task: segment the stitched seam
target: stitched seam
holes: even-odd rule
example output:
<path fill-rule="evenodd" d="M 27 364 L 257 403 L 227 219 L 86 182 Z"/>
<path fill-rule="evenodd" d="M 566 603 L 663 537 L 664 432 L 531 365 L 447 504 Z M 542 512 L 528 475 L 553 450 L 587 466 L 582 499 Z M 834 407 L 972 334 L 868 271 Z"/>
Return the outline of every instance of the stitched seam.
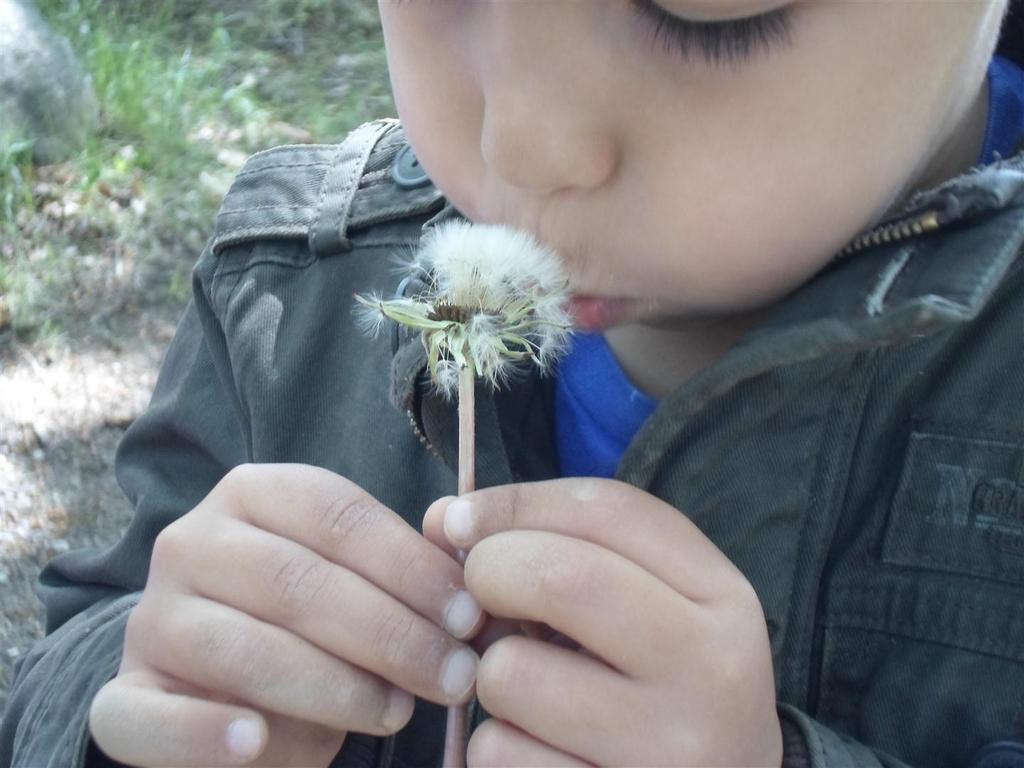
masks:
<path fill-rule="evenodd" d="M 227 316 L 228 306 L 232 298 L 234 293 L 241 281 L 241 277 L 248 269 L 240 269 L 229 274 L 235 275 L 235 280 L 228 290 L 224 299 L 221 303 L 220 311 L 218 313 L 222 328 L 224 327 Z"/>
<path fill-rule="evenodd" d="M 231 244 L 236 244 L 240 242 L 239 238 L 244 238 L 251 235 L 267 239 L 291 239 L 301 236 L 308 230 L 304 227 L 293 224 L 287 229 L 280 229 L 276 230 L 265 227 L 242 227 L 226 230 L 214 239 L 211 248 L 215 256 L 219 258 L 219 250 Z"/>
<path fill-rule="evenodd" d="M 275 163 L 248 170 L 243 170 L 235 176 L 236 179 L 257 174 L 274 169 L 287 168 L 312 167 L 324 167 L 328 165 L 327 161 L 317 161 L 313 162 L 283 163 Z"/>
<path fill-rule="evenodd" d="M 915 627 L 910 625 L 880 621 L 873 624 L 859 623 L 856 616 L 839 616 L 837 620 L 826 625 L 829 631 L 850 631 L 880 635 L 886 638 L 891 638 L 916 643 L 924 643 L 939 646 L 963 653 L 971 653 L 996 659 L 1001 661 L 1019 663 L 1023 658 L 1019 652 L 1014 655 L 1012 643 L 1005 643 L 1001 646 L 986 642 L 971 644 L 949 640 L 942 640 L 914 631 Z"/>
<path fill-rule="evenodd" d="M 227 259 L 217 259 L 215 269 L 210 281 L 209 290 L 207 297 L 207 301 L 215 308 L 215 300 L 216 292 L 219 282 L 224 275 L 227 264 Z"/>
<path fill-rule="evenodd" d="M 351 216 L 352 198 L 348 192 L 357 188 L 359 181 L 374 146 L 380 138 L 379 132 L 368 135 L 363 141 L 365 146 L 361 147 L 358 158 L 351 171 L 342 189 L 342 199 L 346 201 L 343 207 L 337 226 L 338 239 L 343 243 L 347 243 L 349 239 L 346 232 L 348 222 Z"/>
<path fill-rule="evenodd" d="M 922 623 L 911 618 L 902 618 L 877 607 L 889 597 L 898 600 L 902 597 L 892 590 L 876 587 L 849 587 L 833 589 L 832 594 L 834 604 L 849 606 L 834 610 L 824 618 L 824 626 L 873 631 L 889 631 L 893 634 L 904 633 L 910 638 L 942 644 L 953 642 L 929 639 L 937 636 L 933 622 Z M 1019 635 L 1024 629 L 1021 619 L 1009 618 L 1003 621 L 986 622 L 986 618 L 1006 609 L 1006 600 L 975 592 L 969 600 L 950 600 L 945 595 L 940 599 L 935 595 L 916 599 L 929 607 L 939 605 L 954 617 L 956 624 L 945 623 L 938 631 L 942 634 L 961 634 L 960 629 L 966 625 L 986 624 L 999 631 L 999 637 Z M 994 641 L 987 638 L 975 641 L 959 640 L 957 646 L 964 650 L 983 648 L 996 655 L 1002 649 L 1015 647 L 1013 641 L 1000 640 Z M 1022 654 L 1019 648 L 1014 658 Z"/>
<path fill-rule="evenodd" d="M 852 457 L 859 446 L 871 383 L 877 374 L 878 356 L 869 354 L 862 368 L 866 371 L 860 381 L 848 379 L 859 361 L 865 359 L 864 355 L 856 355 L 846 367 L 841 388 L 831 400 L 827 412 L 842 424 L 844 435 L 854 430 L 856 435 L 839 456 L 830 458 L 825 448 L 833 430 L 823 428 L 818 437 L 819 455 L 813 470 L 812 485 L 829 494 L 817 502 L 812 495 L 800 526 L 798 549 L 805 552 L 817 528 L 814 511 L 832 515 L 828 531 L 818 534 L 825 544 L 825 550 L 809 569 L 813 569 L 813 585 L 808 591 L 812 604 L 790 622 L 787 631 L 791 635 L 784 644 L 794 648 L 793 660 L 789 666 L 797 665 L 796 659 L 810 659 L 813 653 L 818 623 L 824 621 L 828 611 L 820 612 L 817 602 L 823 586 L 822 581 L 850 493 Z M 795 676 L 802 690 L 801 694 L 810 707 L 819 703 L 810 701 L 815 683 L 821 683 L 821 669 L 805 668 L 801 663 Z M 794 564 L 789 587 L 788 605 L 794 606 L 800 567 Z M 794 615 L 791 608 L 786 616 Z M 820 700 L 820 689 L 815 696 Z"/>
<path fill-rule="evenodd" d="M 318 198 L 316 213 L 309 236 L 310 249 L 314 254 L 318 253 L 316 245 L 319 226 L 324 209 L 324 204 L 327 193 L 327 189 L 331 175 L 330 167 L 325 174 L 321 184 L 320 194 Z M 338 145 L 331 159 L 331 168 L 338 161 L 347 142 Z"/>
<path fill-rule="evenodd" d="M 224 210 L 220 211 L 218 215 L 220 216 L 244 214 L 251 212 L 264 210 L 283 209 L 291 210 L 308 208 L 311 206 L 308 203 L 304 204 L 287 205 L 279 204 L 265 205 L 245 208 Z"/>
<path fill-rule="evenodd" d="M 298 149 L 308 151 L 319 149 L 330 149 L 338 145 L 330 144 L 289 144 L 269 148 L 255 153 L 249 157 L 247 164 L 258 158 L 262 158 L 272 154 L 277 154 Z"/>
<path fill-rule="evenodd" d="M 1011 248 L 1004 248 L 999 257 L 993 261 L 980 277 L 969 297 L 969 305 L 973 305 L 990 286 L 992 275 L 998 271 L 1006 268 L 1003 262 L 1007 253 Z M 1010 227 L 1006 227 L 1007 236 L 1016 228 Z M 1013 252 L 1017 254 L 1020 250 L 1019 244 L 1013 248 Z"/>
<path fill-rule="evenodd" d="M 992 440 L 962 437 L 958 438 L 941 435 L 934 435 L 927 433 L 915 431 L 912 436 L 918 441 L 911 449 L 916 451 L 920 441 L 930 439 L 951 443 L 970 443 L 970 447 L 981 452 L 997 454 L 1008 454 L 1015 455 L 1021 453 L 1024 449 L 1021 445 L 1009 443 L 1002 443 Z"/>
<path fill-rule="evenodd" d="M 832 591 L 837 605 L 852 603 L 856 606 L 865 606 L 859 609 L 848 608 L 841 610 L 835 609 L 825 617 L 827 623 L 837 617 L 845 617 L 851 620 L 878 616 L 878 603 L 888 595 L 894 594 L 898 597 L 918 584 L 917 580 L 908 582 L 911 586 L 897 587 L 890 583 L 860 585 L 856 584 L 837 586 Z M 942 595 L 932 594 L 927 596 L 932 604 L 936 604 L 959 613 L 972 613 L 979 617 L 1006 610 L 1006 587 L 998 590 L 1000 594 L 994 594 L 989 590 L 972 594 L 969 599 L 951 596 L 944 591 Z M 1015 614 L 1007 614 L 1011 629 L 1024 631 L 1024 622 Z M 947 580 L 938 580 L 944 584 Z"/>
<path fill-rule="evenodd" d="M 947 418 L 937 419 L 929 418 L 916 420 L 913 434 L 918 436 L 958 442 L 968 441 L 974 443 L 995 442 L 991 435 L 1017 441 L 1024 440 L 1024 431 L 1004 429 L 986 424 L 981 426 L 976 422 L 961 421 Z M 1011 444 L 1015 450 L 1021 450 L 1021 446 L 1015 443 L 1011 443 L 1003 448 L 1008 449 Z M 966 430 L 967 434 L 956 432 L 956 430 Z M 940 430 L 949 430 L 948 434 Z"/>
<path fill-rule="evenodd" d="M 349 229 L 367 228 L 373 225 L 388 221 L 400 216 L 414 216 L 429 212 L 437 203 L 438 199 L 421 201 L 405 206 L 394 206 L 387 208 L 376 208 L 370 216 L 359 210 L 355 215 L 350 217 L 348 224 Z"/>
<path fill-rule="evenodd" d="M 294 223 L 282 227 L 280 224 L 275 227 L 260 226 L 237 227 L 225 229 L 215 240 L 215 245 L 217 245 L 228 235 L 237 235 L 241 233 L 248 234 L 258 234 L 270 239 L 279 238 L 290 238 L 302 233 L 305 228 L 301 226 Z"/>
<path fill-rule="evenodd" d="M 893 553 L 883 558 L 883 562 L 898 565 L 913 566 L 923 562 L 936 566 L 961 569 L 960 573 L 965 572 L 969 575 L 977 575 L 988 576 L 1000 581 L 1008 581 L 1012 583 L 1024 581 L 1024 575 L 1018 570 L 1011 568 L 998 569 L 976 561 L 959 559 L 954 552 L 949 558 L 943 559 L 938 556 L 923 552 L 916 551 L 911 554 L 903 553 Z M 1021 556 L 1017 555 L 1018 561 Z"/>
<path fill-rule="evenodd" d="M 360 186 L 365 187 L 386 177 L 390 173 L 390 169 L 382 169 L 377 171 L 368 172 L 364 174 L 361 179 Z"/>

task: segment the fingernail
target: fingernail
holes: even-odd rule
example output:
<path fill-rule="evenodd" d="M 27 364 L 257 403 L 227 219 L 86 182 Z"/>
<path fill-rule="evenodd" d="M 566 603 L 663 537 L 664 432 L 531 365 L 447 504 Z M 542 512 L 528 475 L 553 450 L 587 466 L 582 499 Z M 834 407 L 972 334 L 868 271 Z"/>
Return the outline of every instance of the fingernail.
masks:
<path fill-rule="evenodd" d="M 469 540 L 473 532 L 472 517 L 472 508 L 470 503 L 464 499 L 457 499 L 450 503 L 445 512 L 444 523 L 444 530 L 449 539 L 455 542 L 463 542 Z"/>
<path fill-rule="evenodd" d="M 394 733 L 402 728 L 411 716 L 414 705 L 411 695 L 399 688 L 393 688 L 389 694 L 388 705 L 383 717 L 383 727 L 387 734 Z"/>
<path fill-rule="evenodd" d="M 444 616 L 444 627 L 449 633 L 458 638 L 465 637 L 476 624 L 481 614 L 481 608 L 469 592 L 465 590 L 459 590 L 449 603 Z"/>
<path fill-rule="evenodd" d="M 463 648 L 457 650 L 450 654 L 444 666 L 442 674 L 442 688 L 446 696 L 453 700 L 462 700 L 474 685 L 478 658 L 472 651 Z"/>
<path fill-rule="evenodd" d="M 241 718 L 235 720 L 228 726 L 226 738 L 229 750 L 235 756 L 244 760 L 250 760 L 256 757 L 261 749 L 262 739 L 262 728 L 259 722 L 251 718 Z"/>
<path fill-rule="evenodd" d="M 457 561 L 460 565 L 464 565 L 466 561 L 467 555 L 466 551 L 462 548 L 458 548 L 455 552 L 455 556 Z"/>

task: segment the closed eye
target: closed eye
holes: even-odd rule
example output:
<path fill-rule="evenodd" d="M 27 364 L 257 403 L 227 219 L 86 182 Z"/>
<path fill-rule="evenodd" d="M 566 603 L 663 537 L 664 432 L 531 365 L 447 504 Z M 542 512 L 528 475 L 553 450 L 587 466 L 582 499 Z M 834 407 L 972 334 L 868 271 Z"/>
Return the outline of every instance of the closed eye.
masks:
<path fill-rule="evenodd" d="M 695 52 L 710 64 L 738 69 L 753 58 L 793 44 L 793 29 L 792 10 L 791 6 L 782 6 L 766 13 L 736 20 L 713 22 L 687 20 L 669 13 L 650 0 L 629 0 L 634 13 L 648 28 L 653 46 L 688 60 Z"/>

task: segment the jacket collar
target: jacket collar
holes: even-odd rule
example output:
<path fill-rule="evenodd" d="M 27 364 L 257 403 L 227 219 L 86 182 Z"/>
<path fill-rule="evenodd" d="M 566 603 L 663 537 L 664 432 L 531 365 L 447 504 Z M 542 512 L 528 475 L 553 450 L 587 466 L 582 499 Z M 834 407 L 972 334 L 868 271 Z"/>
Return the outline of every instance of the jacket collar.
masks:
<path fill-rule="evenodd" d="M 749 336 L 744 343 L 760 343 L 765 334 L 790 334 L 801 328 L 817 327 L 823 353 L 838 348 L 872 347 L 913 339 L 974 318 L 981 311 L 1015 260 L 1024 242 L 1024 152 L 1011 159 L 980 167 L 912 197 L 880 226 L 934 212 L 942 223 L 938 230 L 887 244 L 882 244 L 839 259 L 781 303 L 765 324 Z"/>

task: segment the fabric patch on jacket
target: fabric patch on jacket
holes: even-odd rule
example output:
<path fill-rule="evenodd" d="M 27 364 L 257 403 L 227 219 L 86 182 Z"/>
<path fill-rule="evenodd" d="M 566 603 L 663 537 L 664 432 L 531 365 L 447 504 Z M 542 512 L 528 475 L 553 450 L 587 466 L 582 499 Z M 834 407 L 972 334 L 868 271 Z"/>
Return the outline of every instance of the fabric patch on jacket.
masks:
<path fill-rule="evenodd" d="M 911 435 L 883 546 L 883 560 L 887 563 L 983 577 L 1013 583 L 1024 583 L 1024 445 L 1005 439 L 992 439 L 914 431 Z"/>

